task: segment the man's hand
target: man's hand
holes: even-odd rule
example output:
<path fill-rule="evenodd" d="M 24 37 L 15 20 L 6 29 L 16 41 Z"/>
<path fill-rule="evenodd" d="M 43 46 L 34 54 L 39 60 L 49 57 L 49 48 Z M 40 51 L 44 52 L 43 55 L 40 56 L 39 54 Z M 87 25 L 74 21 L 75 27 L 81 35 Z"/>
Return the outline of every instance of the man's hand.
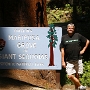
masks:
<path fill-rule="evenodd" d="M 90 42 L 88 39 L 86 42 L 86 44 L 80 52 L 81 55 L 84 54 L 84 53 L 88 46 Z"/>
<path fill-rule="evenodd" d="M 64 62 L 62 62 L 62 67 L 65 68 L 66 68 L 66 63 Z"/>
<path fill-rule="evenodd" d="M 85 50 L 81 50 L 80 53 L 80 55 L 84 54 Z"/>

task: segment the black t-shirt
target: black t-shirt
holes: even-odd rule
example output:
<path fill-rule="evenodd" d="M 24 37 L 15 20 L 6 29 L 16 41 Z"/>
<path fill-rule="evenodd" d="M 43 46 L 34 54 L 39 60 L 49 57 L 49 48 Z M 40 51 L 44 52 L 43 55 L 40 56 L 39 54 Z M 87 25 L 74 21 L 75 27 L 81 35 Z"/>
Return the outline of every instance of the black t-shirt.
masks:
<path fill-rule="evenodd" d="M 81 59 L 82 56 L 80 55 L 80 51 L 83 47 L 82 48 L 83 44 L 85 44 L 87 40 L 87 38 L 86 38 L 80 34 L 78 33 L 74 33 L 73 36 L 70 37 L 68 34 L 62 36 L 60 47 L 60 48 L 64 48 L 65 52 L 65 57 L 67 61 L 72 60 L 76 60 Z"/>

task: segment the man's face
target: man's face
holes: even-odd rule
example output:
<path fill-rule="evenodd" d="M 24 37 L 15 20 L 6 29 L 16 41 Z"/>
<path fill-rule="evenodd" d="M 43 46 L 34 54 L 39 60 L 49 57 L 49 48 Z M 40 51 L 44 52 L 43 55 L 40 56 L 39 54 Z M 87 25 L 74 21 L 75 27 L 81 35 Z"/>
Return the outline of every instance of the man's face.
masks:
<path fill-rule="evenodd" d="M 74 32 L 74 27 L 72 26 L 68 26 L 67 29 L 68 34 L 73 34 Z"/>

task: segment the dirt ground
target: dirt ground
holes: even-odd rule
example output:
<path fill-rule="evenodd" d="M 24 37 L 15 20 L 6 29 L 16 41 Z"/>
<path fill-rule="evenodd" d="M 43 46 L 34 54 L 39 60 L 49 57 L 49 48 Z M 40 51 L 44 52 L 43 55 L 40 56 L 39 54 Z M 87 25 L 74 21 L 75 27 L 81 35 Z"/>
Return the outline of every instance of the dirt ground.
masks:
<path fill-rule="evenodd" d="M 63 90 L 75 90 L 74 87 L 74 85 L 65 85 L 63 88 Z M 87 87 L 86 90 L 90 90 L 90 87 Z"/>
<path fill-rule="evenodd" d="M 9 85 L 11 86 L 3 86 L 5 87 L 0 86 L 0 90 L 61 90 L 59 89 L 45 89 L 37 87 L 33 87 L 28 85 L 18 86 L 19 85 L 15 86 L 11 85 L 13 86 Z M 64 90 L 75 90 L 73 85 L 65 85 L 63 89 Z M 90 88 L 88 88 L 85 90 L 90 90 Z"/>
<path fill-rule="evenodd" d="M 33 86 L 24 82 L 18 81 L 19 80 L 15 80 L 8 78 L 0 78 L 0 90 L 61 90 L 59 89 L 45 89 Z M 74 85 L 64 85 L 63 90 L 74 90 Z M 90 90 L 90 86 L 89 88 L 88 86 L 86 90 Z"/>
<path fill-rule="evenodd" d="M 35 87 L 34 87 L 27 85 L 20 86 L 18 85 L 16 86 L 12 85 L 6 86 L 6 85 L 2 87 L 0 84 L 0 90 L 61 90 L 59 89 L 46 89 Z M 65 85 L 63 88 L 63 90 L 75 90 L 73 85 Z M 85 89 L 88 90 L 90 90 L 90 88 Z"/>

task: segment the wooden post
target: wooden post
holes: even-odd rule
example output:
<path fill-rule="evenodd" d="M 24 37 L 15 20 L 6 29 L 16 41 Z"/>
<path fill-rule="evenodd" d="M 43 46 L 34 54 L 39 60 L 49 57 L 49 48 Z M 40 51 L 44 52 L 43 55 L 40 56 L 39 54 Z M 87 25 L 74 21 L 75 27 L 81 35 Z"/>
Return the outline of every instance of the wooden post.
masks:
<path fill-rule="evenodd" d="M 60 78 L 60 70 L 56 70 L 56 89 L 60 89 L 61 90 Z"/>

